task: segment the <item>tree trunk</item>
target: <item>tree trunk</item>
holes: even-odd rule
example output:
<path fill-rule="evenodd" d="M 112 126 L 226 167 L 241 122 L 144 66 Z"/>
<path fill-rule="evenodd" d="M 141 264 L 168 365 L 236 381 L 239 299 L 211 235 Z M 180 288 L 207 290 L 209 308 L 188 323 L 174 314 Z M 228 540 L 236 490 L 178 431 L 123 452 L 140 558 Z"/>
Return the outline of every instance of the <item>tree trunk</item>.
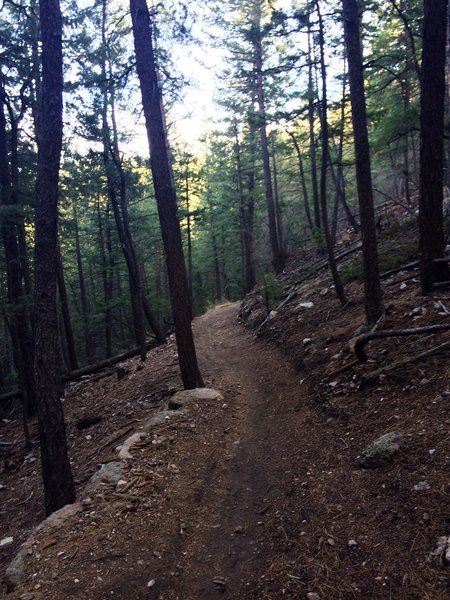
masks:
<path fill-rule="evenodd" d="M 432 289 L 432 284 L 449 279 L 449 271 L 447 263 L 434 263 L 434 259 L 443 257 L 444 249 L 443 214 L 443 160 L 444 156 L 443 145 L 445 82 L 445 63 L 447 0 L 424 0 L 424 13 L 421 92 L 421 110 L 420 125 L 421 129 L 420 168 L 419 224 L 420 238 L 420 274 L 422 293 L 426 296 Z"/>
<path fill-rule="evenodd" d="M 22 280 L 22 266 L 17 234 L 17 223 L 21 218 L 18 213 L 20 209 L 15 200 L 7 147 L 6 119 L 4 111 L 4 90 L 0 87 L 0 203 L 4 208 L 1 229 L 5 256 L 8 299 L 8 310 L 11 315 L 9 322 L 9 328 L 14 349 L 14 361 L 21 385 L 24 413 L 30 415 L 34 413 L 36 401 L 33 368 L 33 350 L 32 337 L 28 321 L 28 311 L 26 305 Z"/>
<path fill-rule="evenodd" d="M 40 0 L 42 52 L 42 89 L 41 126 L 38 141 L 38 164 L 36 186 L 35 271 L 35 377 L 43 478 L 45 493 L 45 506 L 47 515 L 75 500 L 75 492 L 68 454 L 63 411 L 59 397 L 60 385 L 60 361 L 58 356 L 56 294 L 57 212 L 59 171 L 62 142 L 63 79 L 62 44 L 62 24 L 59 0 Z"/>
<path fill-rule="evenodd" d="M 253 216 L 249 205 L 254 203 L 252 198 L 253 190 L 249 191 L 249 198 L 245 197 L 242 160 L 241 155 L 241 149 L 238 134 L 237 126 L 235 124 L 235 150 L 237 173 L 238 192 L 240 201 L 240 211 L 241 233 L 242 248 L 243 270 L 243 288 L 244 294 L 249 293 L 255 285 L 256 281 L 253 253 Z M 254 166 L 251 166 L 252 171 Z"/>
<path fill-rule="evenodd" d="M 85 343 L 86 358 L 88 363 L 92 363 L 94 359 L 93 341 L 90 326 L 90 317 L 89 302 L 87 294 L 83 267 L 79 231 L 78 218 L 75 204 L 74 202 L 73 207 L 74 230 L 75 234 L 75 244 L 77 268 L 80 293 L 81 307 L 83 322 L 83 328 Z"/>
<path fill-rule="evenodd" d="M 316 146 L 314 128 L 315 115 L 314 106 L 313 64 L 311 37 L 312 36 L 310 23 L 308 26 L 308 113 L 309 135 L 310 153 L 311 175 L 311 181 L 314 212 L 314 226 L 320 238 L 321 230 L 321 222 L 320 205 L 318 185 L 316 154 Z"/>
<path fill-rule="evenodd" d="M 162 103 L 162 97 L 158 81 L 153 47 L 150 14 L 145 0 L 129 0 L 132 19 L 137 71 L 140 85 L 150 153 L 150 163 L 166 258 L 172 311 L 175 327 L 181 374 L 184 387 L 190 389 L 204 385 L 199 371 L 191 325 L 191 309 L 189 303 L 189 295 L 180 228 L 177 213 L 177 203 L 170 165 Z"/>
<path fill-rule="evenodd" d="M 61 311 L 63 319 L 65 337 L 66 341 L 68 358 L 68 362 L 71 370 L 76 370 L 78 367 L 78 363 L 76 353 L 74 337 L 71 322 L 69 306 L 67 292 L 65 282 L 60 247 L 57 243 L 56 259 L 57 281 L 59 293 Z"/>
<path fill-rule="evenodd" d="M 265 195 L 268 216 L 269 234 L 272 253 L 272 264 L 276 274 L 281 273 L 285 266 L 285 259 L 281 250 L 278 235 L 276 215 L 272 182 L 266 123 L 266 116 L 265 99 L 263 77 L 263 55 L 261 37 L 261 21 L 260 6 L 258 5 L 255 11 L 255 19 L 252 42 L 254 57 L 255 81 L 255 89 L 258 108 L 258 113 L 257 117 L 260 134 L 260 145 L 263 170 Z"/>
<path fill-rule="evenodd" d="M 377 244 L 373 202 L 370 156 L 367 128 L 367 124 L 362 57 L 357 0 L 343 0 L 343 11 L 345 39 L 347 53 L 354 138 L 356 165 L 356 173 L 363 252 L 364 285 L 365 289 L 365 308 L 368 325 L 372 325 L 380 318 L 383 313 L 382 295 L 379 277 Z"/>
<path fill-rule="evenodd" d="M 331 237 L 328 220 L 327 193 L 327 174 L 329 159 L 329 139 L 327 115 L 327 89 L 326 70 L 324 52 L 324 39 L 323 24 L 319 2 L 315 1 L 319 20 L 319 35 L 320 59 L 322 86 L 321 130 L 322 152 L 322 158 L 320 182 L 320 198 L 323 230 L 328 256 L 329 264 L 335 287 L 336 294 L 342 306 L 346 305 L 347 301 L 342 283 L 340 279 L 334 254 L 334 249 Z"/>
<path fill-rule="evenodd" d="M 305 177 L 303 161 L 299 144 L 297 139 L 294 133 L 290 131 L 287 131 L 288 134 L 292 139 L 297 156 L 299 167 L 300 180 L 303 198 L 303 203 L 306 220 L 310 229 L 313 230 L 314 228 L 314 224 L 312 218 L 308 200 L 308 194 Z"/>

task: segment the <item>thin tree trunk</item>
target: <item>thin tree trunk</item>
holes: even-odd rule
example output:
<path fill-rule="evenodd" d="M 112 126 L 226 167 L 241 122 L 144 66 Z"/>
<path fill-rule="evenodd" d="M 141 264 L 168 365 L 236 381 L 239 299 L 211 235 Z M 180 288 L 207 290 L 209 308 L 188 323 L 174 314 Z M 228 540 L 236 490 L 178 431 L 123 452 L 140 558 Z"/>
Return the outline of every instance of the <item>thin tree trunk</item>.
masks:
<path fill-rule="evenodd" d="M 68 359 L 70 370 L 76 370 L 78 367 L 78 363 L 72 326 L 71 322 L 69 306 L 62 261 L 61 253 L 59 244 L 57 244 L 56 257 L 57 285 L 58 283 L 59 296 L 65 336 L 67 349 Z"/>
<path fill-rule="evenodd" d="M 244 294 L 249 293 L 255 285 L 256 279 L 254 268 L 253 249 L 253 238 L 252 231 L 249 232 L 249 228 L 253 229 L 253 214 L 249 220 L 249 203 L 253 204 L 253 199 L 245 197 L 243 177 L 243 171 L 241 155 L 241 149 L 238 134 L 237 125 L 235 125 L 235 151 L 237 171 L 238 192 L 240 201 L 240 211 L 241 233 L 243 271 L 243 288 Z M 253 191 L 249 195 L 253 194 Z"/>
<path fill-rule="evenodd" d="M 145 0 L 129 0 L 132 19 L 137 71 L 140 85 L 150 153 L 150 163 L 166 259 L 173 319 L 174 321 L 182 381 L 185 388 L 190 389 L 204 385 L 199 371 L 191 325 L 191 308 L 188 301 L 189 295 L 180 228 L 177 213 L 177 203 L 170 165 L 162 103 L 162 97 L 158 81 L 153 47 L 150 14 Z"/>
<path fill-rule="evenodd" d="M 276 159 L 275 146 L 275 135 L 273 132 L 270 137 L 271 141 L 271 151 L 273 180 L 274 202 L 275 208 L 277 229 L 277 233 L 279 244 L 280 250 L 283 256 L 285 256 L 285 252 L 283 235 L 282 214 L 280 202 L 279 197 L 278 174 Z"/>
<path fill-rule="evenodd" d="M 309 133 L 310 153 L 311 175 L 311 181 L 314 212 L 314 225 L 319 235 L 321 232 L 321 221 L 320 206 L 317 171 L 316 152 L 316 147 L 314 127 L 315 122 L 314 99 L 313 72 L 313 62 L 311 38 L 311 25 L 308 23 L 308 115 Z"/>
<path fill-rule="evenodd" d="M 42 105 L 40 134 L 38 138 L 38 164 L 36 186 L 35 273 L 35 375 L 42 469 L 45 493 L 45 506 L 47 515 L 75 500 L 75 492 L 68 454 L 63 411 L 59 397 L 60 387 L 60 362 L 58 354 L 56 296 L 57 212 L 59 171 L 62 142 L 63 78 L 62 63 L 62 20 L 58 0 L 40 0 L 42 51 Z"/>
<path fill-rule="evenodd" d="M 326 244 L 330 269 L 335 287 L 336 294 L 342 306 L 346 306 L 347 302 L 344 289 L 338 273 L 328 221 L 327 196 L 327 174 L 329 158 L 329 139 L 327 115 L 327 89 L 326 70 L 324 54 L 324 41 L 323 24 L 319 2 L 315 1 L 319 20 L 319 37 L 322 90 L 321 127 L 322 151 L 322 158 L 320 184 L 320 196 L 323 231 Z"/>
<path fill-rule="evenodd" d="M 308 194 L 305 177 L 303 161 L 299 144 L 297 139 L 294 133 L 290 131 L 287 131 L 288 134 L 292 139 L 297 156 L 299 167 L 300 180 L 303 198 L 303 203 L 306 220 L 310 229 L 313 230 L 314 228 L 314 223 L 312 219 L 311 213 L 308 200 Z"/>
<path fill-rule="evenodd" d="M 100 256 L 102 271 L 103 291 L 105 307 L 104 316 L 105 357 L 112 356 L 112 316 L 110 303 L 112 298 L 111 293 L 110 280 L 108 272 L 108 263 L 106 251 L 104 230 L 100 208 L 100 199 L 98 196 L 97 201 L 97 217 L 99 237 Z"/>
<path fill-rule="evenodd" d="M 9 309 L 11 313 L 10 328 L 14 350 L 14 360 L 22 389 L 24 413 L 30 415 L 34 413 L 36 401 L 33 368 L 33 348 L 31 332 L 28 322 L 28 313 L 24 296 L 24 291 L 22 281 L 22 273 L 15 215 L 14 211 L 19 210 L 13 191 L 13 186 L 10 163 L 8 159 L 6 124 L 6 119 L 4 111 L 4 91 L 2 86 L 0 92 L 0 204 L 6 208 L 1 225 L 1 234 L 3 241 L 5 256 Z"/>
<path fill-rule="evenodd" d="M 73 207 L 74 230 L 75 236 L 75 245 L 78 276 L 83 324 L 83 328 L 85 343 L 86 356 L 88 363 L 92 363 L 94 360 L 93 344 L 90 323 L 90 317 L 89 302 L 87 294 L 82 259 L 77 210 L 74 202 Z"/>
<path fill-rule="evenodd" d="M 374 213 L 369 143 L 368 137 L 361 44 L 359 25 L 358 5 L 356 0 L 343 0 L 343 10 L 345 41 L 347 52 L 354 138 L 356 165 L 356 173 L 361 225 L 365 296 L 365 308 L 368 324 L 373 325 L 383 314 L 382 294 L 379 277 L 377 243 Z"/>
<path fill-rule="evenodd" d="M 255 8 L 254 30 L 252 42 L 253 46 L 254 60 L 256 96 L 258 108 L 258 125 L 260 133 L 260 146 L 264 180 L 265 197 L 268 216 L 269 235 L 272 253 L 272 264 L 274 269 L 277 274 L 282 272 L 285 266 L 285 259 L 282 252 L 278 235 L 276 215 L 272 182 L 266 123 L 266 117 L 265 98 L 263 78 L 263 55 L 261 37 L 261 12 L 259 3 Z"/>

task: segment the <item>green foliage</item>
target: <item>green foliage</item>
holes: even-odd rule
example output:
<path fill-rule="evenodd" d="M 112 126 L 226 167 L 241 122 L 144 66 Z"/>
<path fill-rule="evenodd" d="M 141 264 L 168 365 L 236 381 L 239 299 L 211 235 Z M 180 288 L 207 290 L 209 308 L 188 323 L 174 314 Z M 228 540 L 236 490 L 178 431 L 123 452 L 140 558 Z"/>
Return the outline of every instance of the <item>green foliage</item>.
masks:
<path fill-rule="evenodd" d="M 277 304 L 283 295 L 284 291 L 283 288 L 273 274 L 269 272 L 264 275 L 263 282 L 261 286 L 257 290 L 263 297 L 268 312 Z"/>

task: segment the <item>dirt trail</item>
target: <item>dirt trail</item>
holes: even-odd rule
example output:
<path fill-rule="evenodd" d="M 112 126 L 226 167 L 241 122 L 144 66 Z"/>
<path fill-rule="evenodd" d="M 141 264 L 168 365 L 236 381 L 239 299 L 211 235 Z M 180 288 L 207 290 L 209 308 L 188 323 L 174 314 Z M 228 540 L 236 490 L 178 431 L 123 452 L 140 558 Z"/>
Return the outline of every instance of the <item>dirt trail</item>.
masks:
<path fill-rule="evenodd" d="M 183 598 L 195 600 L 211 598 L 215 587 L 226 598 L 242 598 L 247 595 L 254 577 L 263 577 L 268 550 L 264 547 L 263 536 L 264 523 L 275 508 L 274 502 L 279 489 L 280 480 L 289 468 L 290 453 L 279 454 L 297 432 L 289 430 L 293 423 L 288 414 L 297 409 L 301 389 L 298 376 L 274 348 L 270 348 L 255 340 L 253 334 L 243 328 L 236 320 L 237 305 L 225 305 L 210 311 L 196 323 L 195 331 L 202 371 L 211 384 L 222 390 L 233 389 L 237 391 L 236 401 L 227 410 L 232 413 L 226 428 L 227 440 L 211 457 L 207 479 L 202 483 L 200 519 L 195 525 L 194 534 L 184 550 L 187 554 L 183 563 L 183 576 L 181 586 L 184 590 Z M 301 419 L 297 411 L 296 428 Z M 220 587 L 221 577 L 226 585 Z"/>
<path fill-rule="evenodd" d="M 158 439 L 151 438 L 134 452 L 135 459 L 126 466 L 125 480 L 137 482 L 129 494 L 118 494 L 113 488 L 97 495 L 79 516 L 72 519 L 50 539 L 41 540 L 30 558 L 29 572 L 34 573 L 33 579 L 9 596 L 15 600 L 25 592 L 32 594 L 33 600 L 59 600 L 63 597 L 84 600 L 114 599 L 129 600 L 212 600 L 219 597 L 237 600 L 263 598 L 255 592 L 255 583 L 267 581 L 267 568 L 281 551 L 288 538 L 283 523 L 292 465 L 292 454 L 297 452 L 297 440 L 308 413 L 306 408 L 298 409 L 302 391 L 299 378 L 276 349 L 258 340 L 237 321 L 238 304 L 216 307 L 196 320 L 194 326 L 201 368 L 206 384 L 223 392 L 224 400 L 194 404 L 185 416 L 174 413 L 174 417 L 156 433 Z M 168 365 L 165 377 L 176 378 L 173 343 L 153 354 L 138 375 L 151 378 L 156 366 Z M 128 397 L 138 399 L 140 394 L 129 380 Z M 104 401 L 118 389 L 112 381 Z M 271 598 L 283 597 L 277 588 Z"/>

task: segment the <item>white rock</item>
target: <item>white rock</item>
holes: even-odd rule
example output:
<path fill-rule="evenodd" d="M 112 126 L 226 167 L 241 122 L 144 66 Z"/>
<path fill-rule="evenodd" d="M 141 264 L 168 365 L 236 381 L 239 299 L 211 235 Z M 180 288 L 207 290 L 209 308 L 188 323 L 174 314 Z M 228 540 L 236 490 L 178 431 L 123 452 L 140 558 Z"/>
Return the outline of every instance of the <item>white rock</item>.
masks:
<path fill-rule="evenodd" d="M 147 587 L 151 588 L 152 587 L 155 585 L 156 581 L 153 579 L 152 579 L 147 583 Z"/>
<path fill-rule="evenodd" d="M 319 594 L 312 592 L 308 592 L 306 595 L 307 600 L 320 600 L 320 598 Z"/>
<path fill-rule="evenodd" d="M 14 540 L 13 537 L 6 537 L 1 540 L 0 541 L 0 547 L 4 547 L 8 546 L 12 544 Z"/>
<path fill-rule="evenodd" d="M 313 338 L 304 338 L 303 341 L 303 345 L 305 346 L 311 343 L 312 339 Z"/>
<path fill-rule="evenodd" d="M 119 459 L 124 460 L 132 459 L 133 458 L 129 450 L 136 444 L 149 435 L 144 432 L 139 432 L 134 434 L 125 441 L 119 453 Z"/>
<path fill-rule="evenodd" d="M 430 483 L 426 481 L 421 481 L 419 482 L 413 486 L 413 490 L 418 491 L 425 491 L 430 489 L 431 487 Z"/>
<path fill-rule="evenodd" d="M 300 303 L 297 307 L 297 309 L 304 309 L 306 310 L 311 309 L 314 307 L 314 303 L 312 302 L 302 302 L 304 303 Z"/>

